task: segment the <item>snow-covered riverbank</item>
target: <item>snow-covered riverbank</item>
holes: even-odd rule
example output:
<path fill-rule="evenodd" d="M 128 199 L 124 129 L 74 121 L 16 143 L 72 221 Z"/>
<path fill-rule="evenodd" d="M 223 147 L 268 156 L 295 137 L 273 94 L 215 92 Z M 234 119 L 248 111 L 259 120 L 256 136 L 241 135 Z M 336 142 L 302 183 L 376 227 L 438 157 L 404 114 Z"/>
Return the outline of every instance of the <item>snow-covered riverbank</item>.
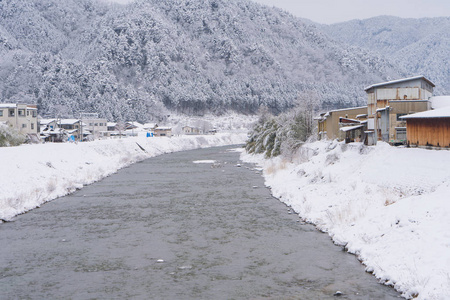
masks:
<path fill-rule="evenodd" d="M 11 220 L 15 215 L 25 212 L 53 199 L 66 195 L 85 185 L 90 184 L 112 174 L 121 168 L 150 157 L 165 153 L 200 148 L 244 143 L 247 137 L 246 133 L 222 133 L 214 135 L 194 136 L 186 136 L 167 138 L 132 137 L 120 139 L 99 140 L 91 142 L 79 143 L 50 143 L 34 145 L 24 145 L 17 147 L 0 147 L 0 219 Z"/>
<path fill-rule="evenodd" d="M 366 147 L 360 144 L 345 144 L 334 142 L 317 142 L 308 145 L 289 162 L 280 158 L 265 160 L 262 156 L 256 155 L 242 154 L 242 159 L 248 162 L 254 162 L 263 167 L 266 183 L 272 190 L 273 195 L 293 208 L 304 220 L 316 224 L 318 228 L 329 233 L 335 243 L 344 246 L 350 252 L 356 254 L 365 265 L 368 272 L 372 272 L 381 282 L 392 285 L 407 298 L 428 299 L 450 299 L 450 151 L 401 148 L 396 148 L 380 142 L 376 147 Z"/>

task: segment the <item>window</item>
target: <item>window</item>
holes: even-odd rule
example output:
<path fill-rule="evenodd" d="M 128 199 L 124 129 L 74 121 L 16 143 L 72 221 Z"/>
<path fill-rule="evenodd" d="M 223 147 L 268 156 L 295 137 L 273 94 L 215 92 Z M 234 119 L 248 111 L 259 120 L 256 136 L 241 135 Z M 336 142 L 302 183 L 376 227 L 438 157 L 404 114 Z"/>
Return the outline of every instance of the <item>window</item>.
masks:
<path fill-rule="evenodd" d="M 10 109 L 9 111 L 9 115 L 10 117 L 14 117 L 15 115 L 15 110 L 14 109 Z"/>
<path fill-rule="evenodd" d="M 406 140 L 407 137 L 406 128 L 396 128 L 396 139 L 399 140 Z"/>
<path fill-rule="evenodd" d="M 18 112 L 18 116 L 25 116 L 25 110 L 23 109 L 19 109 Z"/>
<path fill-rule="evenodd" d="M 32 113 L 32 117 L 37 117 L 37 110 L 33 110 Z"/>
<path fill-rule="evenodd" d="M 22 124 L 22 128 L 26 128 L 27 127 L 26 124 Z"/>
<path fill-rule="evenodd" d="M 98 123 L 94 123 L 94 126 L 98 126 Z"/>
<path fill-rule="evenodd" d="M 4 116 L 3 115 L 3 110 L 0 110 L 0 117 Z"/>
<path fill-rule="evenodd" d="M 34 129 L 34 123 L 31 123 L 31 129 Z"/>
<path fill-rule="evenodd" d="M 30 114 L 30 111 L 28 109 L 27 111 L 27 116 L 31 115 Z"/>
<path fill-rule="evenodd" d="M 398 113 L 396 116 L 397 121 L 405 121 L 399 117 L 407 115 L 406 113 Z"/>

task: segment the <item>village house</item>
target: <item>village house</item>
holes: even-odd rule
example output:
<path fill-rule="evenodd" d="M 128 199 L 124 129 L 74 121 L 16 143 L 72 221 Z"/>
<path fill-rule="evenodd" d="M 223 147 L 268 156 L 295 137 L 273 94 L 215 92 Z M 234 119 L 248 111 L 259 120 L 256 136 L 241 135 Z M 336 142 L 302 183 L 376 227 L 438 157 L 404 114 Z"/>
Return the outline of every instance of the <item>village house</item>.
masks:
<path fill-rule="evenodd" d="M 450 148 L 450 106 L 445 107 L 404 116 L 400 117 L 402 120 L 406 121 L 407 133 L 407 145 L 412 146 L 442 147 L 446 148 Z"/>
<path fill-rule="evenodd" d="M 103 118 L 99 118 L 97 113 L 82 113 L 81 115 L 81 119 L 84 125 L 83 126 L 83 131 L 89 132 L 90 133 L 92 138 L 96 139 L 100 137 L 107 136 L 108 136 L 107 132 L 108 132 L 107 120 Z"/>
<path fill-rule="evenodd" d="M 78 119 L 58 119 L 57 124 L 59 124 L 59 127 L 65 130 L 68 134 L 73 136 L 75 140 L 80 141 L 84 140 L 87 136 L 91 134 L 88 130 L 84 130 L 83 128 L 86 124 L 82 123 L 82 121 Z"/>
<path fill-rule="evenodd" d="M 336 139 L 343 140 L 351 131 L 345 130 L 339 130 L 343 127 L 348 127 L 352 126 L 352 130 L 355 130 L 363 128 L 361 121 L 366 119 L 367 113 L 367 106 L 362 106 L 360 107 L 349 108 L 333 110 L 328 112 L 321 113 L 320 116 L 316 119 L 318 122 L 318 131 L 319 139 L 327 138 L 330 139 Z M 353 132 L 354 138 L 360 138 L 361 132 Z"/>
<path fill-rule="evenodd" d="M 425 111 L 430 109 L 430 97 L 432 97 L 433 89 L 435 86 L 432 82 L 423 76 L 414 76 L 416 77 L 407 78 L 386 82 L 375 84 L 365 88 L 368 99 L 368 117 L 367 128 L 369 132 L 373 134 L 373 141 L 381 140 L 394 144 L 405 143 L 407 134 L 406 123 L 401 117 L 408 114 Z"/>
<path fill-rule="evenodd" d="M 64 129 L 60 128 L 59 124 L 57 119 L 39 119 L 39 124 L 40 136 L 41 140 L 45 141 L 46 142 L 61 142 L 66 141 L 69 135 L 68 134 Z"/>
<path fill-rule="evenodd" d="M 168 127 L 158 127 L 154 129 L 153 133 L 155 137 L 171 137 L 172 135 L 172 128 Z"/>
<path fill-rule="evenodd" d="M 6 103 L 2 103 L 0 106 L 0 122 L 2 122 L 17 129 L 21 133 L 27 135 L 32 135 L 37 136 L 38 131 L 37 114 L 37 107 L 34 105 L 22 104 Z"/>
<path fill-rule="evenodd" d="M 182 128 L 183 134 L 190 135 L 194 135 L 203 134 L 203 130 L 197 127 L 191 126 L 185 126 L 183 127 Z"/>

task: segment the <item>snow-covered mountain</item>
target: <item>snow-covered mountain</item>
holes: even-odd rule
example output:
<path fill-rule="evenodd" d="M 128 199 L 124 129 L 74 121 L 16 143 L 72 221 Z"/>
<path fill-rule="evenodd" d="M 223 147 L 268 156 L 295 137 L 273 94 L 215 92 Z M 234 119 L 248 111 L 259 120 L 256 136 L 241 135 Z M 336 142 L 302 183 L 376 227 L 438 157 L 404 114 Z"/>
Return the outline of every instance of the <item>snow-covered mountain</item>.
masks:
<path fill-rule="evenodd" d="M 411 19 L 406 19 L 388 16 L 382 16 L 364 20 L 357 20 L 329 25 L 316 25 L 335 40 L 377 52 L 388 58 L 394 63 L 404 69 L 408 74 L 423 74 L 432 80 L 436 85 L 436 94 L 450 94 L 450 65 L 449 61 L 450 53 L 450 17 Z"/>
<path fill-rule="evenodd" d="M 372 83 L 424 72 L 407 72 L 373 51 L 335 41 L 322 32 L 316 25 L 305 22 L 281 10 L 260 5 L 247 0 L 138 0 L 128 5 L 109 4 L 95 0 L 41 0 L 37 1 L 19 0 L 0 0 L 0 102 L 18 102 L 37 103 L 40 114 L 44 116 L 76 116 L 80 111 L 97 112 L 110 120 L 128 119 L 144 121 L 167 114 L 171 111 L 200 115 L 209 112 L 220 114 L 231 110 L 243 113 L 255 113 L 262 104 L 277 113 L 292 106 L 299 94 L 313 90 L 323 99 L 322 105 L 329 108 L 365 104 L 364 87 Z"/>

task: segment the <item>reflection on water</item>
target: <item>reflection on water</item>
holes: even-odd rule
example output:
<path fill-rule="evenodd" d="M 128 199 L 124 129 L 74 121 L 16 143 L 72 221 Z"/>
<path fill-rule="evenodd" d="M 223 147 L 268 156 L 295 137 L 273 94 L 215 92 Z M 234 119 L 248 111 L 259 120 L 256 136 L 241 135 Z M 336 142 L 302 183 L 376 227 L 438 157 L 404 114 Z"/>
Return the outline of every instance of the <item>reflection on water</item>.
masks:
<path fill-rule="evenodd" d="M 2 246 L 0 257 L 0 299 L 102 299 L 109 298 L 164 299 L 335 299 L 337 290 L 342 292 L 341 299 L 398 299 L 398 294 L 391 288 L 378 284 L 375 278 L 366 273 L 355 257 L 334 246 L 328 236 L 301 222 L 296 214 L 290 214 L 287 207 L 270 195 L 270 191 L 263 186 L 263 179 L 253 165 L 238 165 L 239 154 L 224 148 L 215 148 L 176 153 L 152 158 L 129 167 L 102 181 L 18 217 L 15 222 L 0 224 L 0 239 Z"/>

